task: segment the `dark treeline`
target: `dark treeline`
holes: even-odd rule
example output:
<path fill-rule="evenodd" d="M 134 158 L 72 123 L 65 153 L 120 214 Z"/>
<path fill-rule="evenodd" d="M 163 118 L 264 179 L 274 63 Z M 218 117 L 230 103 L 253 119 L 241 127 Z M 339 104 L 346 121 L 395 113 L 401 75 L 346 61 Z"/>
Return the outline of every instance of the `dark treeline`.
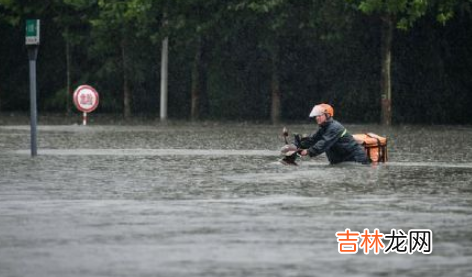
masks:
<path fill-rule="evenodd" d="M 121 1 L 91 0 L 56 0 L 44 1 L 22 0 L 0 1 L 0 112 L 29 111 L 28 63 L 25 42 L 25 19 L 36 18 L 41 20 L 41 42 L 37 63 L 39 113 L 76 113 L 72 103 L 72 91 L 81 84 L 93 85 L 100 94 L 99 113 L 121 114 L 126 118 L 134 116 L 159 117 L 160 100 L 161 42 L 167 36 L 169 40 L 168 118 L 191 119 L 266 120 L 271 121 L 306 119 L 312 106 L 321 101 L 335 106 L 336 117 L 348 122 L 467 124 L 472 123 L 472 18 L 470 1 L 452 0 L 423 1 L 419 0 L 238 0 L 182 0 L 168 1 L 137 0 Z"/>

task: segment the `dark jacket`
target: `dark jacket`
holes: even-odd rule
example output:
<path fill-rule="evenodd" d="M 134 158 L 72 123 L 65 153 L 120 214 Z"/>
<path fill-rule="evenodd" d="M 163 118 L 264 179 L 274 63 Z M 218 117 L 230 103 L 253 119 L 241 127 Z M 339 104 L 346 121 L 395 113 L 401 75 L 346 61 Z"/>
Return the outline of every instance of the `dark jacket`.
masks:
<path fill-rule="evenodd" d="M 330 163 L 335 164 L 342 162 L 349 161 L 364 163 L 368 163 L 369 161 L 364 150 L 347 131 L 337 120 L 329 119 L 319 128 L 320 129 L 303 142 L 302 147 L 309 150 L 310 158 L 321 154 L 325 152 Z"/>

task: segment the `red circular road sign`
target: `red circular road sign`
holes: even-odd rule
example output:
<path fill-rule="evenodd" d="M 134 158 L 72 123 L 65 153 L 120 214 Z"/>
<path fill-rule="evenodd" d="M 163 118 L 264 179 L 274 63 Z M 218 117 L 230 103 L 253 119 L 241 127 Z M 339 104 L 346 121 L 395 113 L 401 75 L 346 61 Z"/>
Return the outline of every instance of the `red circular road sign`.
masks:
<path fill-rule="evenodd" d="M 99 96 L 96 90 L 92 87 L 88 85 L 81 85 L 74 91 L 73 98 L 74 103 L 77 108 L 78 109 L 83 112 L 88 113 L 94 111 L 97 107 L 99 103 Z"/>

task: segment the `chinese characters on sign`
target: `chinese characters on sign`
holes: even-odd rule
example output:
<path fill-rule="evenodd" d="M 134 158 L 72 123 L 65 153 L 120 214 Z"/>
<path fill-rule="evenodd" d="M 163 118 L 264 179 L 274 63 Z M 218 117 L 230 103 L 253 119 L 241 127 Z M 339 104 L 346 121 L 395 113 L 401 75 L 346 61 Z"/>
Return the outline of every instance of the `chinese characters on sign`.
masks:
<path fill-rule="evenodd" d="M 424 254 L 428 254 L 432 253 L 433 245 L 432 239 L 433 235 L 431 230 L 427 229 L 414 229 L 410 230 L 406 233 L 401 229 L 391 229 L 391 234 L 383 234 L 376 228 L 373 233 L 370 233 L 368 229 L 364 229 L 364 233 L 353 232 L 347 227 L 345 231 L 337 232 L 336 235 L 338 243 L 338 252 L 341 254 L 354 254 L 358 252 L 358 248 L 363 250 L 366 255 L 372 250 L 375 254 L 379 254 L 381 248 L 385 254 L 392 252 L 401 254 L 419 252 Z M 388 243 L 384 244 L 381 239 L 388 241 Z"/>
<path fill-rule="evenodd" d="M 91 94 L 80 94 L 79 97 L 80 97 L 79 102 L 81 106 L 92 106 L 94 102 L 94 96 Z"/>

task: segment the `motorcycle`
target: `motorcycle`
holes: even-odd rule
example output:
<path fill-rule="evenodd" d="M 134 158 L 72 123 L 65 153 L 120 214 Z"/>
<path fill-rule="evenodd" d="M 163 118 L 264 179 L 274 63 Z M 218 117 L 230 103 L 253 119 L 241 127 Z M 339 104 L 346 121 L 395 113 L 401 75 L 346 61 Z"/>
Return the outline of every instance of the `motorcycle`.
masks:
<path fill-rule="evenodd" d="M 364 134 L 354 134 L 353 136 L 357 143 L 362 146 L 365 152 L 371 163 L 386 163 L 388 159 L 387 144 L 387 138 L 377 135 L 373 133 L 366 133 Z M 284 137 L 285 145 L 281 149 L 281 156 L 284 156 L 280 161 L 281 163 L 287 165 L 298 165 L 296 161 L 300 156 L 301 158 L 300 152 L 305 149 L 309 148 L 309 140 L 308 136 L 302 136 L 302 137 L 298 134 L 294 134 L 294 142 L 289 144 L 288 139 L 288 131 L 285 126 L 282 131 L 282 136 Z"/>
<path fill-rule="evenodd" d="M 301 157 L 300 152 L 306 148 L 301 147 L 303 146 L 303 138 L 301 138 L 299 134 L 294 134 L 294 142 L 289 144 L 288 139 L 289 134 L 286 127 L 284 127 L 282 131 L 282 135 L 284 138 L 285 144 L 281 149 L 281 156 L 283 156 L 284 157 L 279 160 L 282 164 L 288 165 L 292 165 L 297 166 L 297 161 L 296 163 L 297 158 Z"/>

